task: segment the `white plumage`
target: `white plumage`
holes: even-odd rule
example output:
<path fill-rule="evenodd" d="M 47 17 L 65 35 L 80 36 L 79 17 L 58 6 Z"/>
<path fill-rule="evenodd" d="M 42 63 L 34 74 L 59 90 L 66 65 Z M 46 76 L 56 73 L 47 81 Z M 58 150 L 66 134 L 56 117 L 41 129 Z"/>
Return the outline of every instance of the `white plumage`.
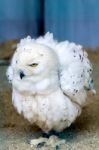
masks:
<path fill-rule="evenodd" d="M 86 89 L 91 90 L 94 92 L 93 85 L 91 77 L 92 67 L 88 59 L 87 54 L 82 48 L 81 46 L 74 43 L 70 43 L 67 41 L 62 42 L 58 42 L 53 39 L 53 35 L 51 33 L 47 33 L 44 37 L 41 37 L 37 39 L 32 39 L 28 37 L 20 41 L 17 47 L 17 49 L 12 59 L 11 64 L 8 69 L 7 74 L 8 78 L 12 84 L 12 98 L 13 104 L 16 108 L 19 113 L 24 115 L 24 117 L 28 119 L 32 124 L 34 123 L 38 125 L 44 132 L 48 132 L 53 129 L 57 131 L 61 131 L 67 127 L 70 126 L 80 114 L 82 109 L 82 106 L 85 105 L 86 99 Z"/>

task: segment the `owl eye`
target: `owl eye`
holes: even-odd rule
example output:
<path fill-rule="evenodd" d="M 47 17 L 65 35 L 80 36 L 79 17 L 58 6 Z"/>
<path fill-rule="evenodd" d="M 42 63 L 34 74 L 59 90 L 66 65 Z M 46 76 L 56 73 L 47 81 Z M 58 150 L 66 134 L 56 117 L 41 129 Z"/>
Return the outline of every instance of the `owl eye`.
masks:
<path fill-rule="evenodd" d="M 38 63 L 33 63 L 28 66 L 34 67 L 38 66 Z"/>

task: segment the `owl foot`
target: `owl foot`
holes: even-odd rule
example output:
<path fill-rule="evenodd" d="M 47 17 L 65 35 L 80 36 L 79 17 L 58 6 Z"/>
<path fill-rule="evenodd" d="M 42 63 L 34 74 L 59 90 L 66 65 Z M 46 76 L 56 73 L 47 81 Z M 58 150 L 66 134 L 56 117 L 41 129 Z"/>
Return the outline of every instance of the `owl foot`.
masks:
<path fill-rule="evenodd" d="M 62 140 L 58 138 L 58 136 L 53 135 L 51 136 L 50 137 L 47 142 L 46 145 L 51 147 L 55 149 L 55 150 L 59 150 L 61 145 L 64 144 L 65 144 L 65 140 Z"/>
<path fill-rule="evenodd" d="M 38 148 L 46 147 L 47 148 L 52 148 L 56 150 L 59 150 L 61 145 L 64 144 L 65 144 L 65 140 L 62 140 L 57 137 L 58 136 L 52 135 L 48 138 L 40 137 L 41 138 L 31 140 L 30 145 L 31 143 L 31 147 Z"/>
<path fill-rule="evenodd" d="M 36 139 L 32 139 L 30 142 L 31 147 L 39 148 L 43 147 L 46 143 L 47 142 L 47 138 L 39 137 L 41 138 Z"/>

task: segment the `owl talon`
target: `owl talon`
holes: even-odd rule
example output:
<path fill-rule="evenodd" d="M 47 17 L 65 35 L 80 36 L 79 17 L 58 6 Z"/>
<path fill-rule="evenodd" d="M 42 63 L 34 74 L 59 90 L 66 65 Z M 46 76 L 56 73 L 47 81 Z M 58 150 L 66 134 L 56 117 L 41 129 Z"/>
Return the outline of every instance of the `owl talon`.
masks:
<path fill-rule="evenodd" d="M 32 139 L 30 142 L 31 147 L 41 148 L 42 147 L 46 144 L 47 140 L 47 138 L 41 138 L 43 137 L 36 139 Z"/>

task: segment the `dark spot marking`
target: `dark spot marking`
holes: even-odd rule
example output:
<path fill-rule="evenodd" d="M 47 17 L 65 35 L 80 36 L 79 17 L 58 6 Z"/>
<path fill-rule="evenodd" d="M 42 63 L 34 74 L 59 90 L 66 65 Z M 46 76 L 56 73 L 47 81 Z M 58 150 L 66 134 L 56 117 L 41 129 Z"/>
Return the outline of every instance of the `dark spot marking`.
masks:
<path fill-rule="evenodd" d="M 44 54 L 40 54 L 40 56 L 44 56 Z"/>
<path fill-rule="evenodd" d="M 93 79 L 89 82 L 93 83 Z"/>
<path fill-rule="evenodd" d="M 74 92 L 77 93 L 79 91 L 75 89 L 74 88 Z"/>
<path fill-rule="evenodd" d="M 81 59 L 81 55 L 79 54 L 80 59 Z"/>
<path fill-rule="evenodd" d="M 91 72 L 92 72 L 92 69 L 88 70 Z"/>
<path fill-rule="evenodd" d="M 77 53 L 75 52 L 77 51 L 73 50 L 74 53 Z"/>

